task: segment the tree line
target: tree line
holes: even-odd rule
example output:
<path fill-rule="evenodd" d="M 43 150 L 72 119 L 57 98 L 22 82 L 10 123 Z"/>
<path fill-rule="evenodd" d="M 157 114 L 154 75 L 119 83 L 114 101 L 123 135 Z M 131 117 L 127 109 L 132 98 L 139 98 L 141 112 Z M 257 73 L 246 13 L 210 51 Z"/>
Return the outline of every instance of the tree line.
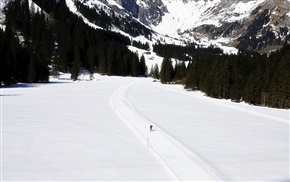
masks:
<path fill-rule="evenodd" d="M 30 83 L 43 82 L 48 82 L 50 73 L 56 76 L 61 72 L 70 72 L 73 80 L 77 80 L 81 68 L 87 69 L 92 74 L 96 72 L 103 74 L 111 75 L 132 76 L 145 75 L 145 64 L 140 60 L 136 54 L 127 49 L 127 45 L 131 44 L 130 39 L 119 34 L 108 31 L 95 29 L 85 24 L 81 18 L 70 12 L 64 0 L 57 1 L 53 0 L 42 1 L 38 0 L 33 1 L 44 10 L 39 12 L 33 3 L 29 4 L 29 0 L 13 0 L 8 2 L 4 10 L 5 16 L 5 31 L 0 29 L 1 73 L 1 85 L 7 85 L 19 82 L 26 82 Z"/>
<path fill-rule="evenodd" d="M 223 54 L 223 52 L 220 48 L 214 47 L 216 46 L 211 45 L 208 47 L 201 47 L 201 46 L 194 43 L 189 44 L 185 46 L 181 46 L 172 44 L 164 44 L 158 43 L 154 45 L 153 46 L 153 51 L 157 53 L 159 56 L 167 58 L 174 58 L 180 60 L 186 61 L 191 59 L 191 56 L 208 54 L 209 55 L 218 55 Z"/>
<path fill-rule="evenodd" d="M 200 90 L 206 93 L 206 95 L 215 98 L 231 99 L 232 101 L 239 102 L 244 101 L 251 104 L 267 106 L 279 108 L 290 108 L 290 45 L 286 44 L 282 49 L 269 55 L 246 51 L 241 51 L 236 55 L 222 55 L 202 53 L 192 55 L 187 68 L 184 63 L 176 62 L 174 67 L 174 64 L 170 58 L 164 58 L 161 68 L 160 75 L 160 79 L 162 83 L 179 83 L 184 84 L 185 89 L 192 90 Z"/>

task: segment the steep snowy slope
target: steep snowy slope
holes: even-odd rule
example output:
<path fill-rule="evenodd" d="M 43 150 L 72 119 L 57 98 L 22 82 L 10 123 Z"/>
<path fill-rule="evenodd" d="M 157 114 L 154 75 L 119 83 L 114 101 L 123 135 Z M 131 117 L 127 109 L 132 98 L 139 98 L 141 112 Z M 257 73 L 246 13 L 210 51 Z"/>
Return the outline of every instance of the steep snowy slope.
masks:
<path fill-rule="evenodd" d="M 167 0 L 163 0 L 168 10 L 164 17 L 164 21 L 159 24 L 156 28 L 161 32 L 168 30 L 164 27 L 164 23 L 170 23 L 173 28 L 169 31 L 174 31 L 175 33 L 182 34 L 191 29 L 204 25 L 213 25 L 217 27 L 221 26 L 223 22 L 233 22 L 244 18 L 250 15 L 250 14 L 257 6 L 261 4 L 265 0 L 251 1 L 245 3 L 241 1 L 224 1 L 220 0 L 206 1 L 189 1 Z"/>
<path fill-rule="evenodd" d="M 282 1 L 264 0 L 246 0 L 226 1 L 222 0 L 198 1 L 187 1 L 163 0 L 163 2 L 167 8 L 168 12 L 162 17 L 162 21 L 155 27 L 156 31 L 167 35 L 204 43 L 209 42 L 216 43 L 220 42 L 220 43 L 241 48 L 256 50 L 259 50 L 268 46 L 279 45 L 284 42 L 290 31 L 290 16 L 289 18 L 290 5 L 289 1 L 281 0 Z"/>
<path fill-rule="evenodd" d="M 90 7 L 94 4 L 94 7 L 98 9 L 98 4 L 103 3 L 108 8 L 116 13 L 134 21 L 141 22 L 164 37 L 169 37 L 187 42 L 198 42 L 205 45 L 212 44 L 225 45 L 254 50 L 259 50 L 271 46 L 280 45 L 284 43 L 289 35 L 290 25 L 289 9 L 290 5 L 289 0 L 236 0 L 232 1 L 216 0 L 159 0 L 155 1 L 141 0 L 113 0 L 89 1 L 79 0 Z"/>

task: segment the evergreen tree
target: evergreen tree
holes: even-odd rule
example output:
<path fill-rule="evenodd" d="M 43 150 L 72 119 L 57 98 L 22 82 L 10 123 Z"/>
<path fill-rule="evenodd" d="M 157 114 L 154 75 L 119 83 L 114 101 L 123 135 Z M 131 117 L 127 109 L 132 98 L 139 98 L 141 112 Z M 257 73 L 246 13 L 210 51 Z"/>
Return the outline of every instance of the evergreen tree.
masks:
<path fill-rule="evenodd" d="M 152 65 L 150 71 L 149 76 L 155 79 L 159 79 L 159 69 L 158 64 L 153 65 L 155 66 Z"/>
<path fill-rule="evenodd" d="M 30 37 L 30 33 L 31 29 L 30 31 L 31 21 L 31 16 L 29 8 L 28 0 L 24 0 L 23 3 L 24 10 L 23 11 L 23 25 L 22 30 L 24 37 Z M 33 3 L 31 1 L 31 3 L 33 7 Z"/>
<path fill-rule="evenodd" d="M 107 58 L 104 48 L 100 48 L 99 53 L 99 59 L 98 57 L 99 61 L 98 68 L 98 72 L 101 74 L 106 74 L 107 72 L 107 60 L 106 56 Z"/>
<path fill-rule="evenodd" d="M 159 71 L 159 67 L 157 63 L 156 65 L 155 63 L 153 73 L 153 78 L 159 79 L 160 77 Z"/>
<path fill-rule="evenodd" d="M 35 56 L 31 56 L 33 57 L 30 57 L 29 67 L 28 78 L 28 82 L 31 83 L 35 83 L 37 80 L 37 75 L 36 60 Z"/>
<path fill-rule="evenodd" d="M 167 58 L 164 58 L 161 66 L 160 77 L 161 83 L 168 83 L 172 81 L 172 78 L 173 68 L 171 59 Z"/>
<path fill-rule="evenodd" d="M 76 45 L 74 48 L 74 60 L 71 71 L 71 79 L 75 81 L 77 80 L 79 75 L 81 64 L 80 50 L 79 49 Z"/>
<path fill-rule="evenodd" d="M 261 104 L 261 98 L 262 88 L 262 84 L 264 83 L 262 78 L 263 78 L 262 74 L 263 74 L 261 69 L 259 66 L 256 71 L 251 74 L 248 79 L 247 86 L 245 90 L 245 95 L 244 97 L 245 101 L 251 104 Z"/>
<path fill-rule="evenodd" d="M 178 83 L 184 84 L 186 77 L 186 67 L 184 62 L 178 63 L 176 60 L 176 64 L 174 68 L 173 75 L 174 73 L 173 80 Z"/>
<path fill-rule="evenodd" d="M 111 42 L 110 41 L 109 47 L 107 51 L 107 72 L 108 70 L 107 74 L 110 75 L 114 75 L 114 74 L 116 70 L 115 64 L 116 62 L 116 45 Z"/>
<path fill-rule="evenodd" d="M 139 69 L 139 75 L 142 76 L 146 76 L 147 68 L 145 61 L 145 59 L 143 55 L 142 55 L 140 60 Z"/>
<path fill-rule="evenodd" d="M 193 61 L 189 63 L 187 69 L 186 80 L 185 85 L 185 89 L 188 89 L 195 90 L 196 87 L 197 89 L 197 84 L 196 80 L 197 80 L 196 76 L 195 65 L 193 62 Z"/>
<path fill-rule="evenodd" d="M 130 59 L 131 76 L 135 77 L 138 76 L 138 68 L 139 60 L 137 55 L 135 53 L 135 55 L 133 54 Z"/>
<path fill-rule="evenodd" d="M 88 63 L 88 67 L 90 74 L 93 74 L 95 71 L 96 59 L 95 48 L 93 46 L 89 45 L 87 49 L 87 55 Z"/>
<path fill-rule="evenodd" d="M 271 101 L 270 101 L 272 106 L 282 108 L 290 108 L 290 59 L 289 61 L 290 55 L 290 51 L 286 52 L 279 62 L 274 74 L 273 81 L 271 85 Z"/>
<path fill-rule="evenodd" d="M 6 60 L 5 43 L 5 34 L 3 30 L 1 28 L 0 31 L 0 86 L 6 82 L 6 80 L 5 76 L 7 75 L 6 70 L 7 69 Z"/>

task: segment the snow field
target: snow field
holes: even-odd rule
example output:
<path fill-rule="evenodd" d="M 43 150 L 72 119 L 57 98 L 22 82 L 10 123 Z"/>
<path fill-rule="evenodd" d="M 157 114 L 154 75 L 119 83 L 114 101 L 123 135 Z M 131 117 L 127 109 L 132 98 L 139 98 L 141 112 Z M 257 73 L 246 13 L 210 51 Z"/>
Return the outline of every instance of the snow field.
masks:
<path fill-rule="evenodd" d="M 274 109 L 252 106 L 242 103 L 233 103 L 229 101 L 209 98 L 204 96 L 199 92 L 185 92 L 181 86 L 153 84 L 149 81 L 147 82 L 138 82 L 128 90 L 128 99 L 137 111 L 147 119 L 163 131 L 167 133 L 207 164 L 210 168 L 212 172 L 222 180 L 231 181 L 235 180 L 250 181 L 256 180 L 261 181 L 272 180 L 285 181 L 289 180 L 289 110 L 284 110 Z M 150 89 L 150 93 L 145 93 Z M 142 98 L 137 96 L 142 94 Z"/>
<path fill-rule="evenodd" d="M 255 180 L 264 181 L 289 181 L 289 110 L 285 110 L 251 106 L 244 103 L 233 103 L 227 100 L 212 99 L 204 96 L 202 92 L 187 92 L 179 85 L 163 85 L 148 78 L 112 77 L 96 75 L 94 81 L 88 81 L 88 76 L 81 76 L 82 80 L 74 82 L 68 80 L 69 75 L 62 75 L 60 80 L 53 80 L 48 84 L 18 84 L 13 87 L 1 88 L 2 116 L 1 124 L 2 180 L 7 181 L 11 180 L 32 181 L 67 181 L 138 180 L 150 181 L 155 180 L 198 180 L 251 181 Z M 152 123 L 154 131 L 150 132 L 149 127 Z"/>
<path fill-rule="evenodd" d="M 149 130 L 150 122 L 148 121 L 137 112 L 127 99 L 127 89 L 135 83 L 133 82 L 124 86 L 117 90 L 112 99 L 111 102 L 115 110 L 130 127 L 134 132 L 142 141 L 146 141 L 148 146 L 152 149 L 152 153 L 153 151 L 165 165 L 169 170 L 171 170 L 173 175 L 175 175 L 177 180 L 196 181 L 205 180 L 209 181 L 218 180 L 209 171 L 205 170 L 195 156 L 188 154 L 186 150 L 182 148 L 182 145 L 172 139 L 165 133 L 158 129 L 158 132 L 150 132 Z"/>
<path fill-rule="evenodd" d="M 160 164 L 148 151 L 145 145 L 139 141 L 131 131 L 122 121 L 114 111 L 109 101 L 115 90 L 121 85 L 126 83 L 133 78 L 113 78 L 95 76 L 98 81 L 84 82 L 86 81 L 73 82 L 65 80 L 58 80 L 49 84 L 43 84 L 23 85 L 18 87 L 6 88 L 1 88 L 2 110 L 2 150 L 3 155 L 1 160 L 2 166 L 2 179 L 5 181 L 13 180 L 24 181 L 86 181 L 91 180 L 95 181 L 110 180 L 171 180 L 170 173 L 163 168 Z"/>

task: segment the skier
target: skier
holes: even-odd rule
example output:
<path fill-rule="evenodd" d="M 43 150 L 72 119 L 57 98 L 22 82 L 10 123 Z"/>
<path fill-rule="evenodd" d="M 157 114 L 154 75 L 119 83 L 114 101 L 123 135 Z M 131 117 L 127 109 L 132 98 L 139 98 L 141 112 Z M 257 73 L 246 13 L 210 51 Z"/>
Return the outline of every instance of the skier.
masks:
<path fill-rule="evenodd" d="M 150 132 L 153 131 L 153 125 L 150 125 Z"/>

